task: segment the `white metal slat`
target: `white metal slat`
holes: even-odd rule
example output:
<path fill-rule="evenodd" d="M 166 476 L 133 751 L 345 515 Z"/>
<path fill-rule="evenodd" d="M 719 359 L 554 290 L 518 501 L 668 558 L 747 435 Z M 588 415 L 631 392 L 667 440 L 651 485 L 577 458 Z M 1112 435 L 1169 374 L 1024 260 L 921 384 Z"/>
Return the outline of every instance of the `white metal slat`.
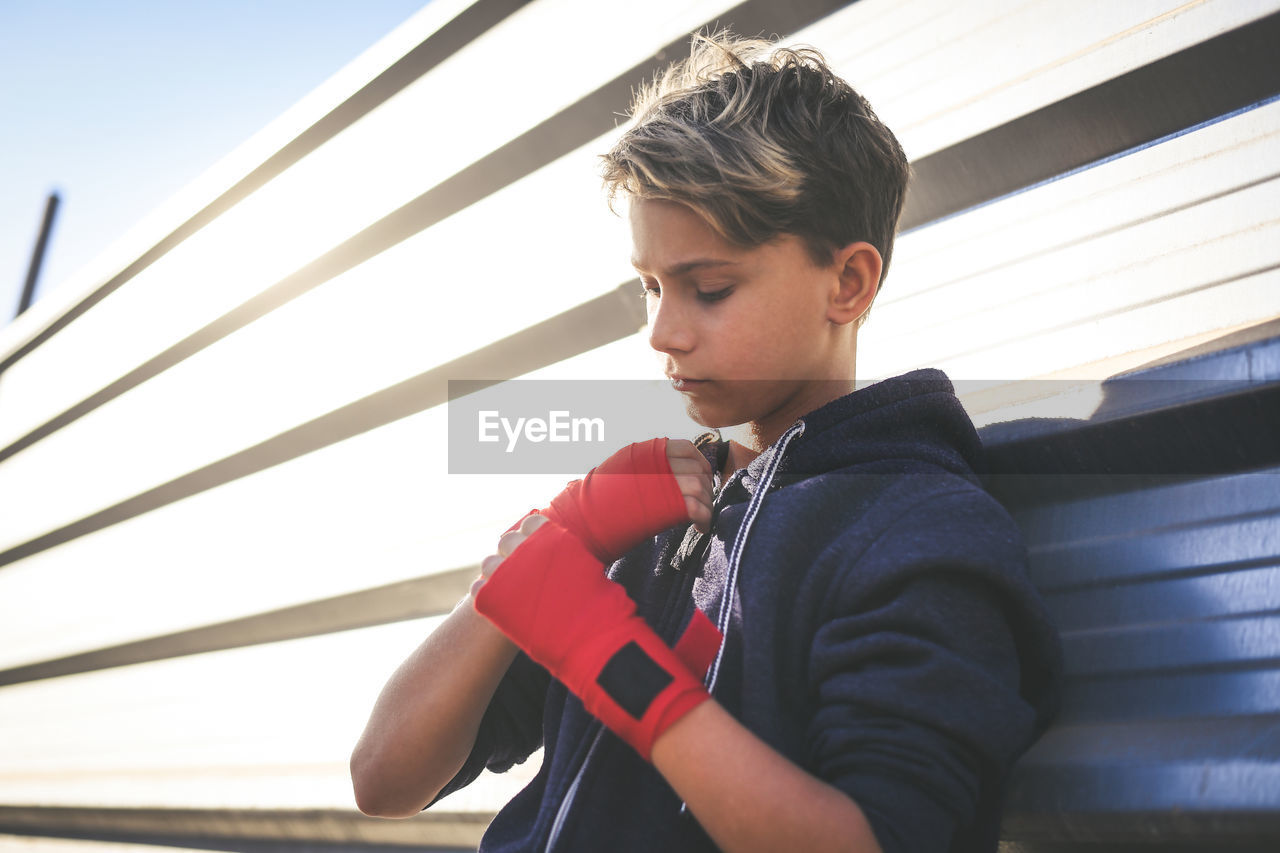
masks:
<path fill-rule="evenodd" d="M 1060 327 L 1073 316 L 1086 323 L 1209 283 L 1264 269 L 1280 261 L 1268 236 L 1277 187 L 1270 174 L 1280 129 L 1280 106 L 1278 102 L 1090 170 L 901 237 L 885 292 L 863 333 L 867 342 L 860 349 L 867 375 L 885 375 L 927 362 L 962 371 L 965 378 L 1026 378 L 1228 325 L 1275 316 L 1274 299 L 1226 306 L 1241 310 L 1181 313 L 1156 330 L 1131 327 L 1118 337 L 1085 350 L 1055 346 L 1037 334 Z M 958 354 L 1003 341 L 1011 345 L 981 358 Z M 1118 321 L 1105 320 L 1114 333 Z"/>
<path fill-rule="evenodd" d="M 955 362 L 987 347 L 1029 339 L 1076 324 L 1090 323 L 1219 283 L 1226 286 L 1241 277 L 1260 273 L 1280 263 L 1274 251 L 1280 231 L 1280 219 L 1242 224 L 1228 220 L 1239 202 L 1251 205 L 1256 215 L 1280 199 L 1280 181 L 1240 193 L 1248 199 L 1229 197 L 1128 233 L 1121 232 L 1072 251 L 1049 256 L 1037 263 L 1016 266 L 974 281 L 966 291 L 938 291 L 930 301 L 930 322 L 921 322 L 918 312 L 911 320 L 909 339 L 902 340 L 902 348 L 911 347 L 912 364 Z M 1121 256 L 1126 240 L 1141 242 L 1144 231 L 1174 238 L 1160 253 L 1125 263 Z M 1118 354 L 1126 349 L 1097 352 L 1044 352 L 1047 368 L 1030 376 Z M 1178 328 L 1163 328 L 1158 339 L 1176 339 L 1207 329 L 1205 317 L 1178 317 Z M 1245 315 L 1261 321 L 1274 316 L 1276 302 L 1255 303 Z M 1114 344 L 1132 349 L 1150 344 L 1123 337 Z M 1005 378 L 996 362 L 990 363 L 994 371 L 984 377 L 969 375 L 965 378 Z M 1214 233 L 1219 222 L 1233 230 Z M 913 305 L 905 302 L 900 309 L 908 312 Z M 1103 263 L 1091 266 L 1099 255 Z M 968 335 L 956 334 L 962 326 Z M 1217 324 L 1232 325 L 1240 319 Z"/>
<path fill-rule="evenodd" d="M 259 808 L 264 807 L 355 808 L 347 760 L 386 679 L 440 620 L 426 619 L 113 669 L 7 687 L 0 694 L 0 729 L 24 735 L 7 741 L 0 763 L 0 801 L 8 805 L 85 805 L 129 807 Z M 469 796 L 452 800 L 450 809 L 490 809 L 515 793 L 536 770 L 537 757 L 504 777 L 491 777 Z"/>
<path fill-rule="evenodd" d="M 1270 104 L 1125 156 L 899 236 L 891 282 L 877 304 L 885 305 L 1043 253 L 1058 251 L 1117 229 L 1126 228 L 1274 176 L 1277 170 L 1271 154 L 1280 146 L 1280 105 Z"/>
<path fill-rule="evenodd" d="M 862 23 L 863 15 L 878 23 L 883 13 L 876 3 L 863 0 L 786 40 L 830 46 L 824 51 L 840 73 L 867 98 L 913 158 L 921 157 L 1280 9 L 1277 0 L 1146 0 L 1142 2 L 1028 3 L 1012 0 L 984 3 L 980 10 L 934 0 L 904 6 L 899 14 L 903 19 L 886 39 Z"/>

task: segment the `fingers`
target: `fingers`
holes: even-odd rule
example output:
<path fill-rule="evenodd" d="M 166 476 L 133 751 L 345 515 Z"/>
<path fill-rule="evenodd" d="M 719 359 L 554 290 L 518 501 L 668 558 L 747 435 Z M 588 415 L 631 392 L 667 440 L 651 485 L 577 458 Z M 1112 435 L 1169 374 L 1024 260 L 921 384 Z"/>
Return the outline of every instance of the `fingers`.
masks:
<path fill-rule="evenodd" d="M 537 529 L 543 524 L 549 521 L 548 517 L 541 515 L 531 515 L 522 520 L 520 530 L 526 537 Z"/>
<path fill-rule="evenodd" d="M 522 520 L 520 528 L 506 533 L 499 539 L 498 548 L 498 553 L 504 557 L 510 555 L 513 550 L 539 527 L 550 519 L 540 515 L 531 515 Z"/>
<path fill-rule="evenodd" d="M 710 464 L 702 453 L 691 441 L 684 439 L 669 439 L 666 448 L 668 460 L 674 474 L 704 472 L 709 475 L 713 472 Z"/>
<path fill-rule="evenodd" d="M 690 519 L 698 531 L 704 534 L 709 534 L 712 511 L 710 502 L 699 501 L 686 495 L 685 503 Z"/>
<path fill-rule="evenodd" d="M 668 461 L 684 498 L 689 517 L 699 531 L 705 534 L 709 532 L 713 501 L 713 472 L 711 464 L 692 442 L 682 439 L 670 439 L 667 445 Z"/>
<path fill-rule="evenodd" d="M 683 499 L 688 517 L 702 533 L 708 533 L 713 502 L 713 490 L 711 478 L 706 475 L 682 475 L 675 478 Z"/>
<path fill-rule="evenodd" d="M 509 556 L 517 545 L 527 536 L 527 533 L 522 532 L 522 528 L 502 534 L 498 542 L 497 549 L 497 553 L 504 557 Z"/>
<path fill-rule="evenodd" d="M 472 583 L 470 589 L 470 594 L 473 598 L 505 558 L 505 556 L 498 554 L 493 554 L 486 557 L 481 561 L 480 566 L 481 571 L 479 576 Z"/>
<path fill-rule="evenodd" d="M 485 557 L 480 564 L 481 574 L 472 585 L 471 590 L 473 595 L 478 591 L 483 582 L 489 578 L 500 564 L 530 535 L 543 524 L 549 521 L 545 516 L 537 515 L 531 515 L 522 520 L 520 529 L 506 533 L 499 539 L 497 553 Z"/>

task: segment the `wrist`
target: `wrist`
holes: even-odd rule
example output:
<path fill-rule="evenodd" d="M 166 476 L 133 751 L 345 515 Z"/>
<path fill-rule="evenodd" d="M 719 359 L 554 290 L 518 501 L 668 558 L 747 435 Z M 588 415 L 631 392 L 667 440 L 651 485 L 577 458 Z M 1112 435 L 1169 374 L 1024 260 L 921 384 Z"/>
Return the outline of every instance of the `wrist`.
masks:
<path fill-rule="evenodd" d="M 521 650 L 508 636 L 478 611 L 475 602 L 475 595 L 481 585 L 477 583 L 456 605 L 450 617 L 464 626 L 469 637 L 490 647 L 496 652 L 509 652 L 512 657 Z"/>

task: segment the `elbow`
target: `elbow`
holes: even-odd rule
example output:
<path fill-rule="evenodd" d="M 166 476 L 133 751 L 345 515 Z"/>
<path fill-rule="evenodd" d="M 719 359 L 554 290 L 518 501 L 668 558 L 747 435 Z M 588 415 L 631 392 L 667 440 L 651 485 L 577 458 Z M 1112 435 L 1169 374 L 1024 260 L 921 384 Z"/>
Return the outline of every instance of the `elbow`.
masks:
<path fill-rule="evenodd" d="M 366 816 L 394 819 L 401 819 L 416 816 L 434 799 L 438 789 L 424 800 L 411 800 L 406 797 L 406 787 L 387 783 L 387 775 L 380 767 L 357 749 L 352 755 L 349 764 L 354 799 L 357 809 Z"/>
<path fill-rule="evenodd" d="M 413 817 L 420 813 L 421 809 L 410 809 L 402 806 L 398 807 L 392 801 L 372 797 L 366 793 L 363 797 L 357 787 L 356 796 L 356 807 L 365 816 L 389 819 L 403 819 Z"/>

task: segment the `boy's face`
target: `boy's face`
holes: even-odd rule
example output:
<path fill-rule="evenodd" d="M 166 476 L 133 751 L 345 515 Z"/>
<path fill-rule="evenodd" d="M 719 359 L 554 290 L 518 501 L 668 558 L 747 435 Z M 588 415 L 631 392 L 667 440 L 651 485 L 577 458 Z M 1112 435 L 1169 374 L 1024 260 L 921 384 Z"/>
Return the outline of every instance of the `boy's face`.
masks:
<path fill-rule="evenodd" d="M 629 212 L 634 248 L 633 261 L 646 292 L 650 345 L 660 353 L 663 369 L 684 396 L 689 416 L 701 425 L 715 427 L 752 423 L 766 444 L 776 439 L 796 418 L 853 389 L 854 326 L 829 305 L 840 286 L 840 266 L 815 267 L 800 238 L 789 234 L 763 246 L 744 249 L 724 241 L 691 207 L 673 201 L 632 199 Z M 679 383 L 676 376 L 698 381 Z"/>

